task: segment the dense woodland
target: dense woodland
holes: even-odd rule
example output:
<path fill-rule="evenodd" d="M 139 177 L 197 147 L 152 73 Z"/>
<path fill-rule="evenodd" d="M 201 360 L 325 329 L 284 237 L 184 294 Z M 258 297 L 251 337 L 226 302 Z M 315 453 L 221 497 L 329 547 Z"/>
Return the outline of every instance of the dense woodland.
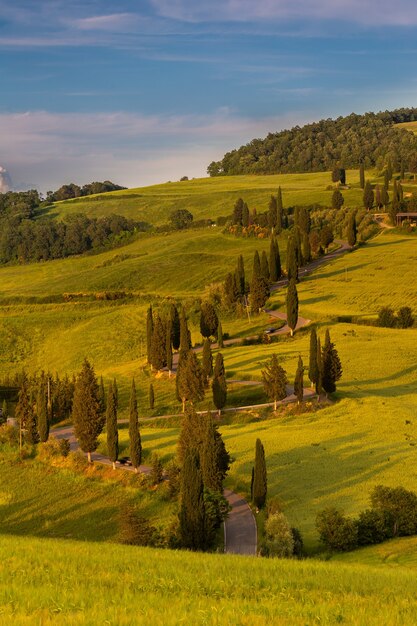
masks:
<path fill-rule="evenodd" d="M 408 109 L 404 108 L 390 112 L 368 113 L 362 115 L 352 114 L 335 120 L 329 119 L 275 133 L 269 133 L 265 139 L 254 139 L 247 144 L 229 152 L 218 162 L 212 162 L 207 169 L 209 176 L 248 174 L 261 174 L 310 172 L 331 170 L 336 163 L 340 163 L 346 168 L 357 168 L 361 162 L 367 168 L 376 167 L 382 170 L 386 162 L 390 159 L 395 170 L 399 171 L 403 163 L 412 172 L 417 171 L 417 137 L 408 131 L 394 128 L 393 124 L 417 120 L 417 108 Z"/>

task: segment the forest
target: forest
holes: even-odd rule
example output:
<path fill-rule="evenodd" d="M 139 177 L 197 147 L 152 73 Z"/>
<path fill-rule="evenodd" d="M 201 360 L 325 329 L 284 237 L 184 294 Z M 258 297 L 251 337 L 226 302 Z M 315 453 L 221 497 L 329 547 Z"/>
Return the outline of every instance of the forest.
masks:
<path fill-rule="evenodd" d="M 404 166 L 411 172 L 417 171 L 417 137 L 407 130 L 395 128 L 394 123 L 417 121 L 417 108 L 403 108 L 398 110 L 360 115 L 353 114 L 335 119 L 324 119 L 318 122 L 275 133 L 269 133 L 265 139 L 254 139 L 245 145 L 226 153 L 220 161 L 213 161 L 206 170 L 210 176 L 249 174 L 265 174 L 311 172 L 331 170 L 338 163 L 347 168 L 356 168 L 362 163 L 365 168 L 375 167 L 382 170 L 389 159 L 397 172 Z"/>

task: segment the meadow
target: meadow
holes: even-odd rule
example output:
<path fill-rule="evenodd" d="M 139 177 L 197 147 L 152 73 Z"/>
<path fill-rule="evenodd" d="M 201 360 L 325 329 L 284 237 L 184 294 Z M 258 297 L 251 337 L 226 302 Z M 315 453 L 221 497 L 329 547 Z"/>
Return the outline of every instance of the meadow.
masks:
<path fill-rule="evenodd" d="M 50 624 L 149 624 L 168 626 L 179 623 L 259 626 L 266 623 L 295 625 L 348 623 L 354 626 L 409 625 L 417 621 L 417 606 L 415 600 L 415 571 L 404 568 L 391 569 L 329 562 L 256 559 L 252 557 L 198 554 L 114 545 L 28 537 L 16 538 L 0 534 L 0 556 L 3 566 L 0 572 L 0 624 L 14 623 L 18 626 L 35 623 Z"/>

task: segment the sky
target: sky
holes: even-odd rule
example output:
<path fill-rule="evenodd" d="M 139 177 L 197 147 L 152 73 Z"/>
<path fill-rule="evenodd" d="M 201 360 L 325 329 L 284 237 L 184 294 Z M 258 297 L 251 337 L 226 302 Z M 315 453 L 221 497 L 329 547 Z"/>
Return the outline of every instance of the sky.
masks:
<path fill-rule="evenodd" d="M 15 187 L 36 187 L 45 193 L 71 181 L 79 184 L 106 179 L 130 187 L 206 175 L 208 163 L 221 159 L 225 152 L 272 132 L 328 117 L 417 105 L 417 3 L 413 0 L 212 0 L 21 0 L 0 0 L 0 165 L 8 169 Z"/>

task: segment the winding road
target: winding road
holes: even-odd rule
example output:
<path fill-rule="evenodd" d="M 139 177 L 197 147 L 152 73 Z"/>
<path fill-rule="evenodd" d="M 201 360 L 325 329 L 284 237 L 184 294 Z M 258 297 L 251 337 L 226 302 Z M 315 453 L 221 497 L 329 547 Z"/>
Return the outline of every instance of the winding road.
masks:
<path fill-rule="evenodd" d="M 224 494 L 231 507 L 229 515 L 224 524 L 225 552 L 236 554 L 256 556 L 257 552 L 257 526 L 253 513 L 246 500 L 231 490 L 225 489 Z M 322 265 L 340 256 L 351 249 L 346 242 L 335 240 L 339 247 L 335 250 L 312 262 L 299 270 L 299 277 L 307 275 Z M 51 433 L 58 439 L 67 438 L 70 442 L 71 451 L 78 450 L 78 444 L 72 426 L 52 429 Z M 245 410 L 273 406 L 274 402 L 244 407 L 230 407 L 222 412 Z M 95 452 L 91 454 L 93 461 L 107 465 L 112 465 L 111 461 L 105 456 Z M 287 318 L 286 313 L 269 310 L 264 310 L 269 316 L 285 321 Z M 292 387 L 288 386 L 287 390 L 288 396 L 280 404 L 296 401 Z M 284 278 L 274 284 L 271 288 L 273 292 L 286 285 L 288 281 Z M 296 329 L 303 328 L 311 321 L 299 316 Z M 275 331 L 271 335 L 289 334 L 290 330 L 286 324 L 281 328 Z M 242 340 L 238 338 L 223 341 L 225 346 L 236 344 Z M 151 470 L 150 466 L 142 465 L 138 470 L 143 473 L 148 474 Z M 306 397 L 314 397 L 314 392 L 307 387 L 304 391 Z M 254 381 L 229 381 L 244 384 L 259 384 Z M 131 466 L 117 466 L 126 471 L 135 471 Z M 179 415 L 165 415 L 157 418 L 167 418 Z M 176 368 L 176 359 L 172 365 Z M 197 352 L 203 348 L 196 348 Z M 121 423 L 128 420 L 120 420 Z M 140 421 L 147 421 L 145 418 Z"/>

